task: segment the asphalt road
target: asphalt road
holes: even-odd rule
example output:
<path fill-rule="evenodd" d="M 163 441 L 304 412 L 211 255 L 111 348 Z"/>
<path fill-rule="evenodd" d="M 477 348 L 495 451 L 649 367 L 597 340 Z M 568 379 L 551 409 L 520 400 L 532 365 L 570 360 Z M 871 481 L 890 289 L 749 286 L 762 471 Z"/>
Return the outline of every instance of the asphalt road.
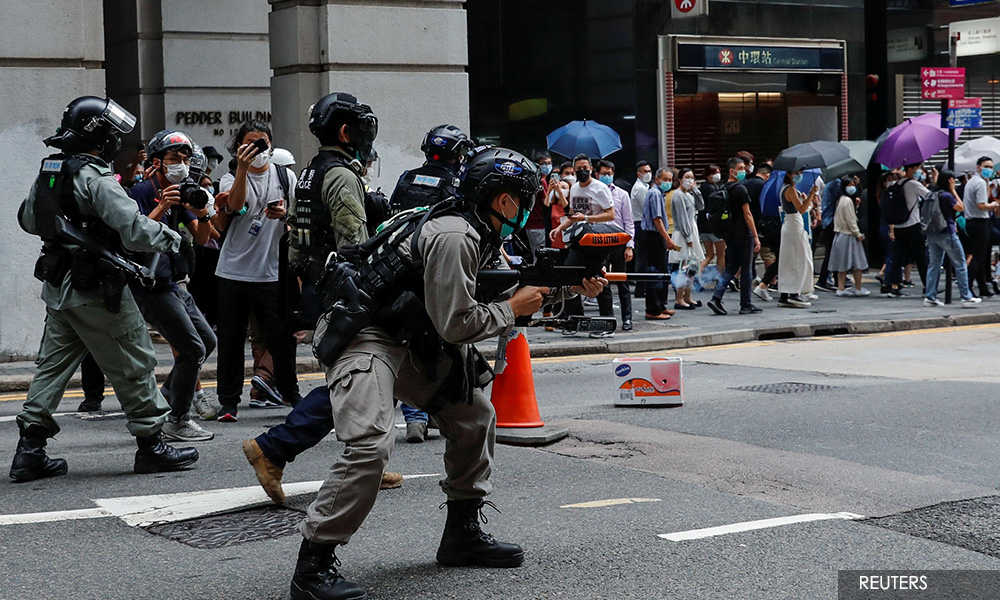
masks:
<path fill-rule="evenodd" d="M 486 530 L 526 547 L 525 566 L 512 570 L 438 568 L 433 559 L 444 519 L 438 485 L 444 442 L 439 437 L 421 445 L 405 444 L 401 433 L 389 468 L 414 476 L 401 489 L 385 491 L 355 539 L 339 552 L 345 574 L 367 588 L 370 598 L 690 598 L 789 599 L 836 598 L 838 569 L 1000 569 L 997 484 L 1000 448 L 995 359 L 999 325 L 866 336 L 764 342 L 669 352 L 684 359 L 685 406 L 667 409 L 614 407 L 613 356 L 537 359 L 533 366 L 542 417 L 568 425 L 571 437 L 541 449 L 497 446 L 493 499 L 503 514 L 491 514 Z M 0 482 L 0 600 L 51 598 L 108 599 L 285 598 L 300 537 L 264 533 L 265 540 L 235 543 L 263 528 L 261 518 L 281 517 L 293 526 L 297 515 L 253 510 L 238 514 L 219 548 L 195 548 L 140 526 L 162 514 L 193 515 L 259 505 L 256 481 L 238 442 L 280 421 L 285 411 L 243 409 L 237 424 L 209 423 L 217 439 L 198 445 L 203 459 L 191 471 L 154 477 L 131 474 L 134 446 L 119 417 L 88 421 L 72 415 L 59 417 L 64 431 L 50 443 L 50 454 L 70 460 L 68 476 L 20 485 Z M 341 446 L 331 437 L 287 467 L 285 482 L 321 480 Z M 0 396 L 0 461 L 8 465 L 18 436 L 12 418 L 20 408 L 15 395 Z M 171 527 L 190 543 L 216 516 Z M 777 394 L 755 386 L 789 383 L 799 392 Z M 302 510 L 314 494 L 294 495 L 289 507 Z M 17 515 L 48 512 L 31 523 L 14 523 Z M 741 532 L 741 523 L 778 519 Z M 811 515 L 805 523 L 779 521 L 797 515 Z M 72 412 L 79 398 L 66 398 L 62 408 Z M 231 488 L 247 489 L 204 495 L 196 493 Z"/>

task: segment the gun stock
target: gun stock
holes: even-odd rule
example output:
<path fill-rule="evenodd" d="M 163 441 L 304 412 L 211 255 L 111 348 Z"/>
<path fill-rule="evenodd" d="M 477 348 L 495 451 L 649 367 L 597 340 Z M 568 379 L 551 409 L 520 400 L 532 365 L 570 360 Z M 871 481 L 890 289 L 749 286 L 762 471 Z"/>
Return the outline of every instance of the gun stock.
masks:
<path fill-rule="evenodd" d="M 122 272 L 127 276 L 131 277 L 145 287 L 152 287 L 155 282 L 153 275 L 147 268 L 126 259 L 108 250 L 88 237 L 62 216 L 55 216 L 55 232 L 57 241 L 62 243 L 75 245 L 81 247 L 94 254 L 103 263 Z"/>

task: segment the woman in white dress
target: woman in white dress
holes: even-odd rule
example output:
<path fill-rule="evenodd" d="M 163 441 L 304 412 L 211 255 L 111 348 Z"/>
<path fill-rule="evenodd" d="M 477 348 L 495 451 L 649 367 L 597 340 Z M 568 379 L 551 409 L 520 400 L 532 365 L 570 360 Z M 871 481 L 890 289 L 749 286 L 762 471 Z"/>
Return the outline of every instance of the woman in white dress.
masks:
<path fill-rule="evenodd" d="M 808 197 L 794 187 L 802 180 L 802 170 L 785 174 L 780 194 L 782 208 L 785 214 L 781 230 L 781 252 L 779 256 L 778 283 L 780 298 L 777 306 L 795 308 L 807 308 L 812 304 L 801 296 L 812 292 L 814 285 L 814 268 L 809 238 L 804 228 L 803 215 L 809 211 L 818 195 L 818 188 L 814 185 Z"/>
<path fill-rule="evenodd" d="M 697 206 L 704 203 L 700 198 L 700 191 L 695 184 L 694 172 L 690 169 L 680 169 L 679 187 L 673 194 L 671 208 L 674 229 L 672 240 L 679 250 L 671 251 L 669 262 L 678 264 L 678 270 L 675 280 L 676 298 L 675 309 L 692 310 L 702 303 L 693 301 L 691 295 L 694 281 L 698 276 L 701 262 L 706 258 L 700 240 L 700 235 L 697 223 Z"/>

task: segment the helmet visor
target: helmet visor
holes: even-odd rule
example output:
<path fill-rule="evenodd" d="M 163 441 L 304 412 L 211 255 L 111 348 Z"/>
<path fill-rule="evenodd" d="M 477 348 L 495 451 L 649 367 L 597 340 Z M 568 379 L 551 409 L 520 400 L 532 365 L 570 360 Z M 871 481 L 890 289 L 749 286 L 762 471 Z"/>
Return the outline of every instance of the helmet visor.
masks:
<path fill-rule="evenodd" d="M 111 99 L 107 99 L 107 106 L 102 115 L 102 119 L 109 123 L 114 129 L 123 134 L 127 134 L 132 131 L 136 123 L 136 118 L 130 113 Z"/>

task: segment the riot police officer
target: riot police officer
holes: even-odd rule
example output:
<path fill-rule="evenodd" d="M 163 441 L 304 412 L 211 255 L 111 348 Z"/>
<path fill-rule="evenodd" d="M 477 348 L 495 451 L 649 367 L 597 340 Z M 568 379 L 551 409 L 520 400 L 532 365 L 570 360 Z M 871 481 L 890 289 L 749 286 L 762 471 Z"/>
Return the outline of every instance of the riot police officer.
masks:
<path fill-rule="evenodd" d="M 421 167 L 404 172 L 399 179 L 390 199 L 390 207 L 393 214 L 416 207 L 429 206 L 458 195 L 459 172 L 468 155 L 473 149 L 475 145 L 462 130 L 453 125 L 443 124 L 432 128 L 426 135 L 420 147 L 427 160 Z"/>
<path fill-rule="evenodd" d="M 120 145 L 119 134 L 131 132 L 136 119 L 112 100 L 86 96 L 74 100 L 66 107 L 57 133 L 43 142 L 61 151 L 43 160 L 39 176 L 19 211 L 18 220 L 25 231 L 43 238 L 44 247 L 34 274 L 45 282 L 41 297 L 46 304 L 47 316 L 35 375 L 30 386 L 22 412 L 16 417 L 21 434 L 9 476 L 17 483 L 67 473 L 66 460 L 49 458 L 45 453 L 46 441 L 60 430 L 52 415 L 71 377 L 88 350 L 110 380 L 128 420 L 127 429 L 138 441 L 133 470 L 144 473 L 178 470 L 191 465 L 199 458 L 196 449 L 175 449 L 162 441 L 161 431 L 169 408 L 157 388 L 153 370 L 157 362 L 145 323 L 128 288 L 122 269 L 132 264 L 121 259 L 126 251 L 158 252 L 177 251 L 181 236 L 141 214 L 114 177 L 109 166 Z M 93 243 L 88 245 L 65 243 L 68 222 Z"/>
<path fill-rule="evenodd" d="M 359 103 L 354 95 L 338 92 L 323 97 L 310 110 L 309 129 L 321 141 L 319 151 L 301 173 L 296 185 L 289 256 L 290 270 L 302 280 L 301 317 L 303 328 L 313 328 L 320 312 L 315 292 L 315 284 L 330 252 L 338 250 L 345 245 L 366 241 L 371 230 L 366 211 L 366 165 L 375 158 L 373 144 L 377 135 L 378 121 L 370 106 Z M 284 465 L 302 452 L 320 442 L 333 428 L 330 404 L 325 390 L 318 390 L 303 397 L 286 417 L 285 422 L 270 429 L 256 438 L 242 441 L 244 453 L 267 494 L 278 504 L 284 501 L 281 481 Z M 383 488 L 399 487 L 403 482 L 400 474 L 385 472 L 382 483 Z"/>
<path fill-rule="evenodd" d="M 447 520 L 437 555 L 438 563 L 449 566 L 517 567 L 524 561 L 521 546 L 497 541 L 479 528 L 480 512 L 490 491 L 495 433 L 495 412 L 481 389 L 489 380 L 472 343 L 509 332 L 517 316 L 534 314 L 545 300 L 558 301 L 546 288 L 523 287 L 507 300 L 480 303 L 472 295 L 478 270 L 496 254 L 503 238 L 523 227 L 541 185 L 535 164 L 517 152 L 496 148 L 479 152 L 471 160 L 461 188 L 462 198 L 438 203 L 428 210 L 403 213 L 386 223 L 380 233 L 360 247 L 344 249 L 343 255 L 357 258 L 330 268 L 344 286 L 327 291 L 334 302 L 317 325 L 318 354 L 324 362 L 337 438 L 345 444 L 300 528 L 304 536 L 291 586 L 292 599 L 352 599 L 365 597 L 363 590 L 338 574 L 335 548 L 348 542 L 369 514 L 378 492 L 380 476 L 394 443 L 394 395 L 402 402 L 435 414 L 442 435 L 447 441 L 444 456 L 446 476 L 440 483 L 447 496 Z M 350 296 L 337 297 L 339 290 L 363 291 L 376 305 L 365 307 L 370 325 L 352 332 L 342 310 L 352 311 Z M 606 280 L 587 280 L 574 290 L 596 297 Z M 340 351 L 327 354 L 323 349 L 333 347 Z"/>

